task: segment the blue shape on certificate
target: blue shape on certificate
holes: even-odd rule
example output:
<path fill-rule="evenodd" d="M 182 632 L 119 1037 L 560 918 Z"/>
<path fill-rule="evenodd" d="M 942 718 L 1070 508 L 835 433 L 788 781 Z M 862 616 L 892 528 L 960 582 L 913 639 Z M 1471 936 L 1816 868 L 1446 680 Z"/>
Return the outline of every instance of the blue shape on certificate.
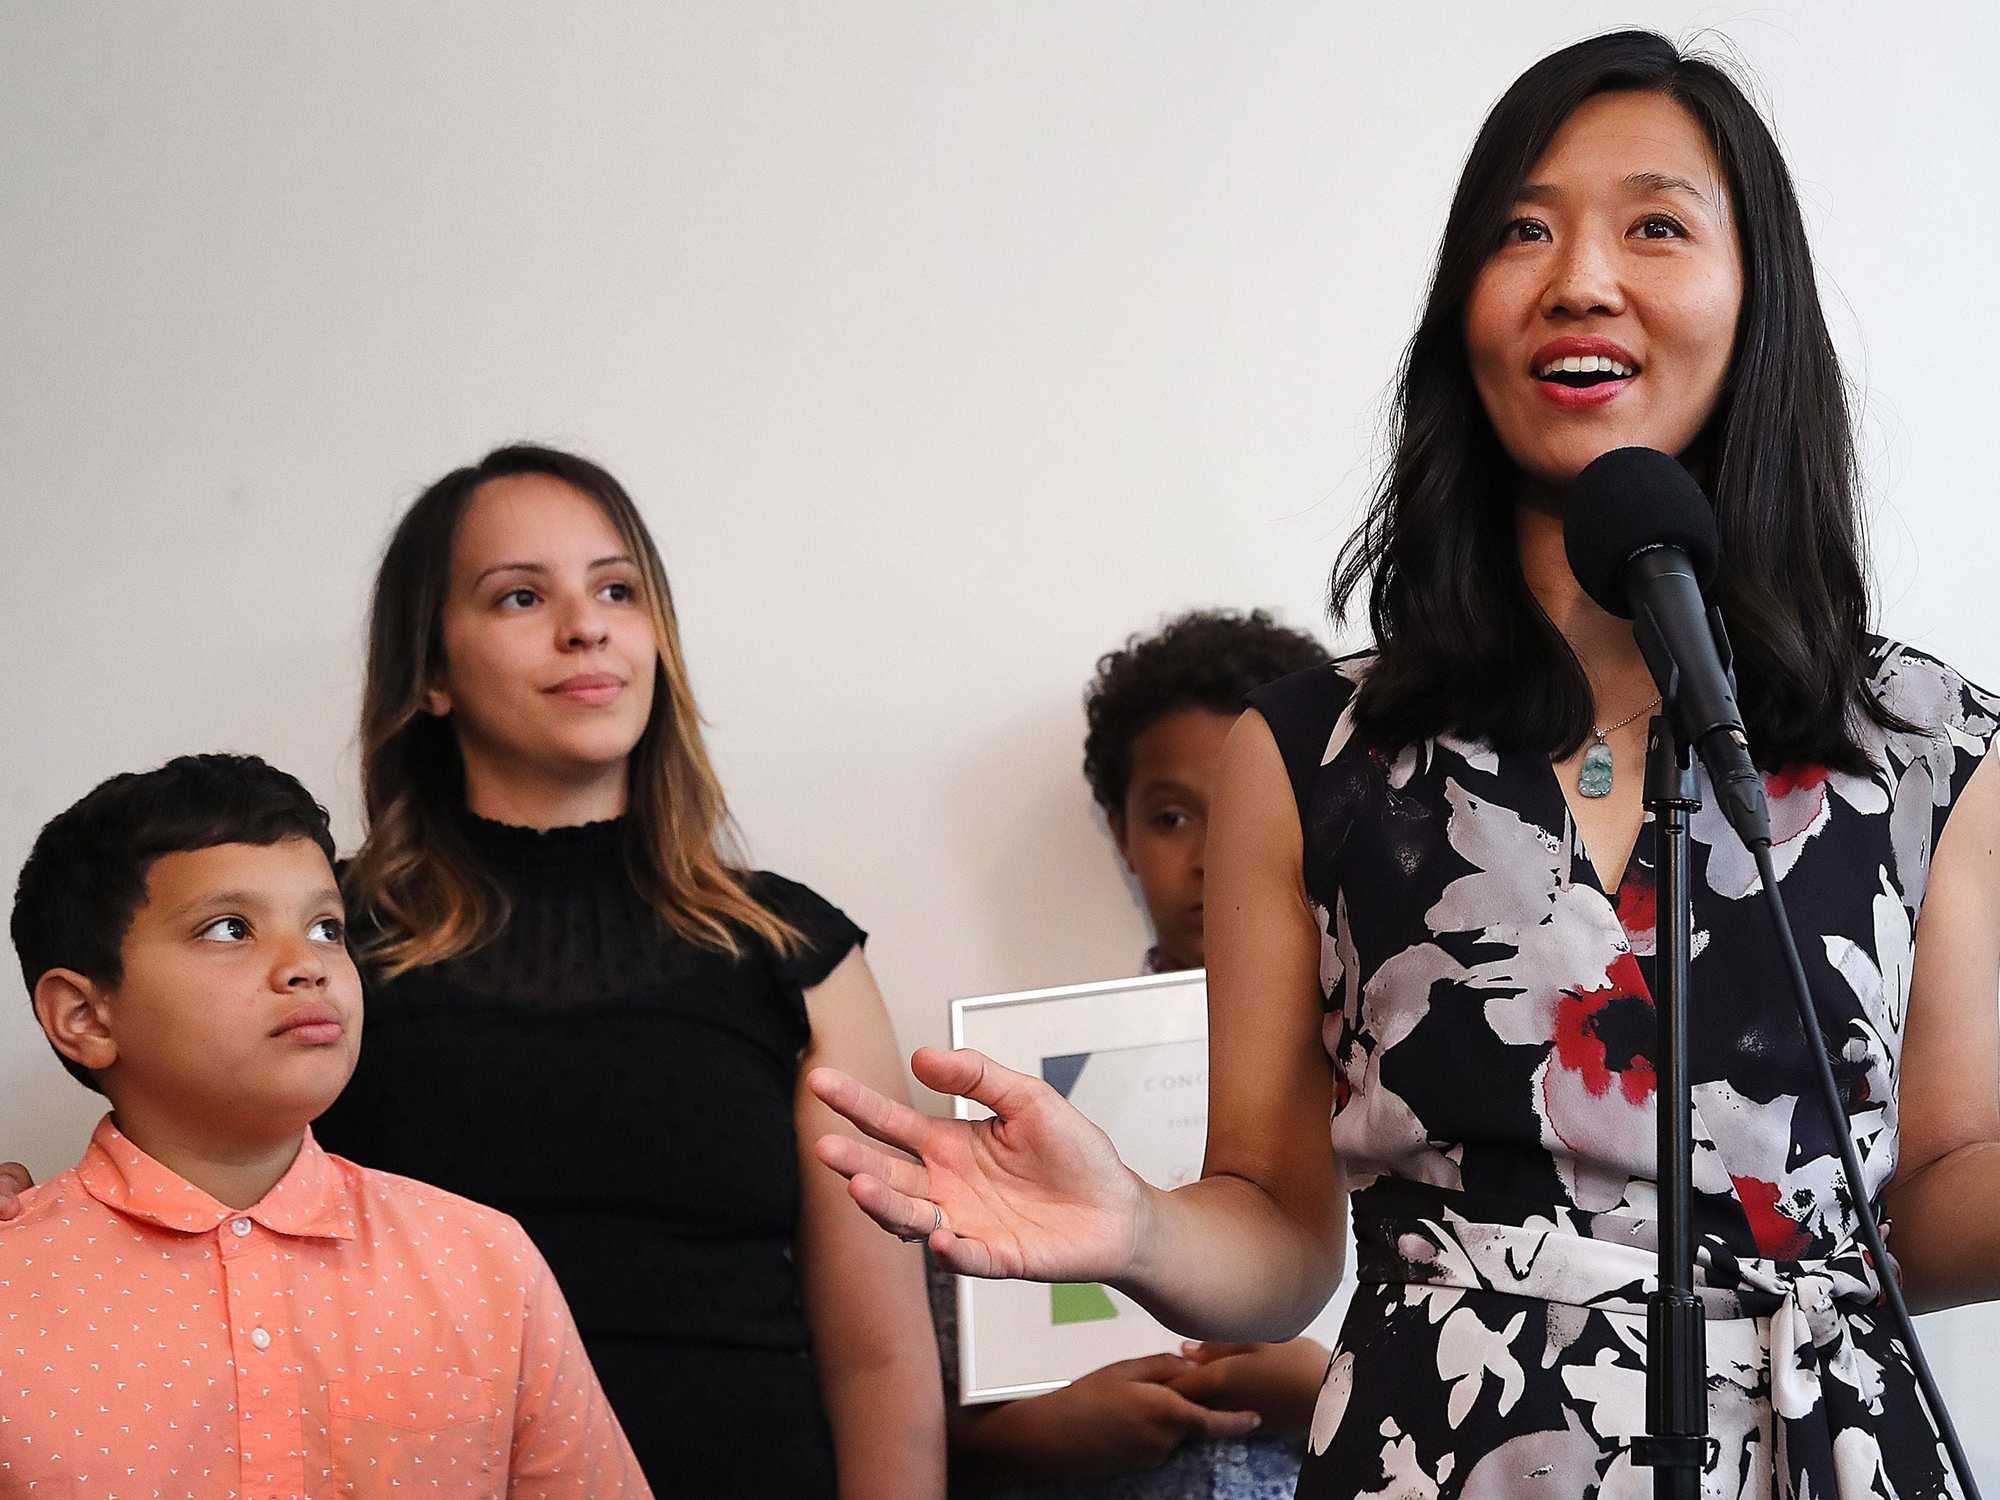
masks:
<path fill-rule="evenodd" d="M 1041 1068 L 1042 1076 L 1062 1097 L 1068 1099 L 1085 1065 L 1093 1054 L 1084 1052 L 1043 1058 Z"/>
<path fill-rule="evenodd" d="M 1206 1135 L 1207 1081 L 1207 1044 L 1205 1038 L 1044 1057 L 1041 1062 L 1042 1078 L 1108 1134 L 1124 1162 L 1147 1182 L 1167 1190 L 1193 1181 L 1199 1176 Z"/>

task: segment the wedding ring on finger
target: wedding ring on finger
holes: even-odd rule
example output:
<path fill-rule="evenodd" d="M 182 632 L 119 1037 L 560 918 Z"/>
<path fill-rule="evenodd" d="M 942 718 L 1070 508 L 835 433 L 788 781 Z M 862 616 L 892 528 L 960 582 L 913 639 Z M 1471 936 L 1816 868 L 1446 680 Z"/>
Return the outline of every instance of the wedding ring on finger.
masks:
<path fill-rule="evenodd" d="M 918 1243 L 927 1241 L 929 1236 L 945 1226 L 945 1219 L 940 1205 L 932 1203 L 934 1219 L 932 1224 L 929 1228 L 913 1232 L 897 1231 L 897 1237 L 907 1243 Z"/>

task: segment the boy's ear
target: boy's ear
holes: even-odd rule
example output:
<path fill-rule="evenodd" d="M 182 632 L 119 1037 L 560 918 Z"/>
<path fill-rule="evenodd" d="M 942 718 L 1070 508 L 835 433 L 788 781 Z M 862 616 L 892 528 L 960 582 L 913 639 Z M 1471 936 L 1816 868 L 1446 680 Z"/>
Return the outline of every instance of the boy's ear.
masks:
<path fill-rule="evenodd" d="M 1121 857 L 1129 867 L 1131 862 L 1131 857 L 1128 842 L 1128 824 L 1122 810 L 1106 811 L 1107 824 Z"/>
<path fill-rule="evenodd" d="M 117 1059 L 117 1044 L 104 1023 L 102 1011 L 106 997 L 103 988 L 78 971 L 57 968 L 46 972 L 34 987 L 33 1002 L 38 1021 L 53 1047 L 63 1056 L 89 1069 L 100 1070 L 111 1066 Z"/>

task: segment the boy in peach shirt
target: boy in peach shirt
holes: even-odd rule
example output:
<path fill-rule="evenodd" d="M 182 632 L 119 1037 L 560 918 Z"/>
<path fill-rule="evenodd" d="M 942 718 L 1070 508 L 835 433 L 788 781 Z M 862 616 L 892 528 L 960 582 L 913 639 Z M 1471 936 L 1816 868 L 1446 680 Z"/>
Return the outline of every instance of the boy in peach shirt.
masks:
<path fill-rule="evenodd" d="M 237 1496 L 276 1500 L 415 1492 L 482 1497 L 635 1497 L 649 1493 L 544 1261 L 513 1219 L 417 1182 L 371 1171 L 319 1151 L 308 1127 L 347 1084 L 362 1036 L 362 987 L 346 946 L 327 815 L 296 780 L 251 757 L 205 755 L 105 782 L 43 829 L 20 876 L 11 929 L 40 1025 L 66 1068 L 112 1103 L 78 1166 L 25 1193 L 21 1215 L 0 1224 L 0 1496 Z"/>

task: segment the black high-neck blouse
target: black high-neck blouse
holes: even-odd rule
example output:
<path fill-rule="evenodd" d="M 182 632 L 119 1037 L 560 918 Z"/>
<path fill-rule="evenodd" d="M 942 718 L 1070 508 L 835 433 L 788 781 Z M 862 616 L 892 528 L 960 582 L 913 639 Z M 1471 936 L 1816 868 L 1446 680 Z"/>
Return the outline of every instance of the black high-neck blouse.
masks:
<path fill-rule="evenodd" d="M 325 1148 L 371 1167 L 421 1179 L 514 1215 L 553 1266 L 610 1400 L 659 1493 L 833 1494 L 833 1461 L 793 1256 L 800 1200 L 794 1109 L 799 1058 L 811 1034 L 802 992 L 819 983 L 865 936 L 845 915 L 803 886 L 763 871 L 749 876 L 750 893 L 805 934 L 804 950 L 788 960 L 752 938 L 738 960 L 680 939 L 639 895 L 627 875 L 623 820 L 538 832 L 466 816 L 471 848 L 510 894 L 514 909 L 499 938 L 476 952 L 385 981 L 369 978 L 360 1062 L 350 1087 L 314 1130 Z"/>

